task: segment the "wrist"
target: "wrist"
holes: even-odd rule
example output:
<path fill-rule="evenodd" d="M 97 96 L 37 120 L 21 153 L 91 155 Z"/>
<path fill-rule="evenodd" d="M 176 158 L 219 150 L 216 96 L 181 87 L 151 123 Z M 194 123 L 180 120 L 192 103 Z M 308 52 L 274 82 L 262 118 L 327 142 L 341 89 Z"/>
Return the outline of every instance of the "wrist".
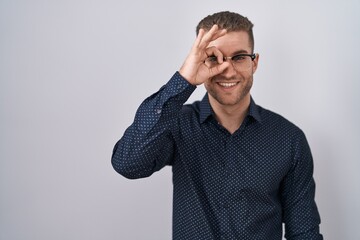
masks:
<path fill-rule="evenodd" d="M 191 79 L 193 78 L 189 75 L 191 74 L 186 73 L 188 72 L 184 70 L 182 66 L 179 71 L 178 71 L 181 76 L 190 84 L 194 86 L 195 86 L 199 85 L 195 83 L 197 82 Z"/>

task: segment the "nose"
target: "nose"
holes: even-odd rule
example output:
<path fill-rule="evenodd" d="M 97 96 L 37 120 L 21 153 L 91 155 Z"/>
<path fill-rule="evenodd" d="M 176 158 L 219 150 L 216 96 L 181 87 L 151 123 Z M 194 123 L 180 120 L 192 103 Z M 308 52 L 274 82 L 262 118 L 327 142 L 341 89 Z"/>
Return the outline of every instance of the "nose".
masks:
<path fill-rule="evenodd" d="M 229 64 L 227 68 L 223 71 L 221 75 L 222 75 L 227 78 L 230 78 L 237 74 L 237 72 L 233 63 L 231 57 L 224 57 L 223 60 L 228 62 Z"/>

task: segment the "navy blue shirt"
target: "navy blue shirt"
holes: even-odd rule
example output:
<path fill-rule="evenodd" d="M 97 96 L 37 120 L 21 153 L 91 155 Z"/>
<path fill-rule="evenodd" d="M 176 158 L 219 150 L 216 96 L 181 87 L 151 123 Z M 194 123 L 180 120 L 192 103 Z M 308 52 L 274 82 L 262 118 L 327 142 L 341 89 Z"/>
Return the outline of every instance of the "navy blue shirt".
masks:
<path fill-rule="evenodd" d="M 314 200 L 315 186 L 313 175 L 313 162 L 310 150 L 304 134 L 299 128 L 281 116 L 259 106 L 251 99 L 248 114 L 238 130 L 231 134 L 215 120 L 207 95 L 202 100 L 189 105 L 183 105 L 196 88 L 190 84 L 177 72 L 159 91 L 146 99 L 138 109 L 134 121 L 114 147 L 112 162 L 114 169 L 125 177 L 132 179 L 147 177 L 167 165 L 171 165 L 173 173 L 173 240 L 245 239 L 282 240 L 282 223 L 285 223 L 285 235 L 287 239 L 323 239 L 319 231 L 320 217 Z"/>

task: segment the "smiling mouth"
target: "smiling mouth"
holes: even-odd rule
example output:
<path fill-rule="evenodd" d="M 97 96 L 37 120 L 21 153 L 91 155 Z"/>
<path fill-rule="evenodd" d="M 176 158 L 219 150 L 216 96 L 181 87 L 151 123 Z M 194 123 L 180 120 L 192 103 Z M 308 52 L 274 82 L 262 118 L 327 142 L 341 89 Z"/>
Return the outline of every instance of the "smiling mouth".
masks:
<path fill-rule="evenodd" d="M 238 82 L 233 83 L 221 82 L 216 83 L 222 87 L 226 88 L 230 88 L 238 84 Z"/>

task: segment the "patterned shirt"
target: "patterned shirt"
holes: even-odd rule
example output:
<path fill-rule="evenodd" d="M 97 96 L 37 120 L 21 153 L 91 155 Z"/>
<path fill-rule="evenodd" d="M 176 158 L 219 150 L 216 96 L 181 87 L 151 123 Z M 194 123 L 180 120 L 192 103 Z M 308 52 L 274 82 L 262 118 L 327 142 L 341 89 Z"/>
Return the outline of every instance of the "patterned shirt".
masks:
<path fill-rule="evenodd" d="M 248 114 L 238 130 L 231 134 L 215 120 L 207 95 L 201 100 L 189 105 L 185 103 L 196 87 L 189 84 L 177 71 L 169 82 L 156 93 L 147 98 L 138 109 L 134 121 L 114 147 L 112 162 L 114 169 L 123 176 L 132 179 L 147 177 L 167 165 L 171 165 L 173 174 L 173 240 L 245 239 L 274 240 L 282 240 L 282 223 L 285 223 L 285 238 L 290 239 L 323 239 L 319 231 L 320 218 L 314 198 L 315 192 L 315 185 L 313 177 L 313 162 L 309 146 L 303 132 L 293 124 L 281 116 L 259 106 L 251 99 Z"/>

